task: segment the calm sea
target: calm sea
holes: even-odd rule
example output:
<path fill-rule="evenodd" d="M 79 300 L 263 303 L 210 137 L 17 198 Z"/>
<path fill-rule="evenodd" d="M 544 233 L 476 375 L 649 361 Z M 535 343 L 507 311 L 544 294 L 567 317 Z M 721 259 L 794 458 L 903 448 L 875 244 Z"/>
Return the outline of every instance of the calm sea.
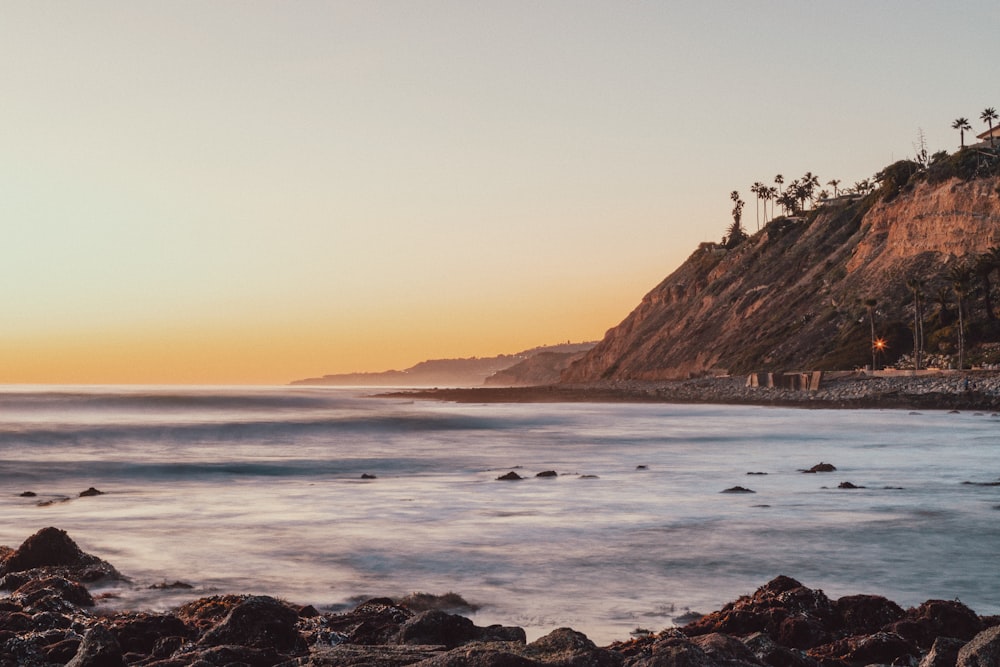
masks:
<path fill-rule="evenodd" d="M 839 411 L 720 406 L 592 404 L 468 405 L 372 398 L 363 390 L 313 388 L 7 388 L 0 390 L 0 544 L 14 546 L 45 525 L 63 528 L 87 551 L 106 558 L 133 581 L 114 590 L 113 606 L 162 610 L 202 595 L 235 592 L 268 594 L 337 611 L 365 597 L 455 592 L 481 607 L 475 622 L 521 625 L 532 639 L 556 627 L 571 626 L 600 643 L 626 638 L 637 627 L 661 630 L 687 611 L 708 612 L 784 573 L 834 597 L 858 593 L 882 594 L 908 607 L 930 598 L 960 599 L 981 614 L 1000 614 L 1000 486 L 985 485 L 1000 480 L 1000 417 L 969 412 Z M 194 591 L 152 591 L 150 585 L 178 580 L 194 585 Z M 816 475 L 799 472 L 820 462 L 834 463 L 837 472 Z M 106 494 L 80 498 L 78 492 L 93 486 Z M 721 493 L 734 485 L 750 488 L 753 494 Z M 523 481 L 495 481 L 513 469 Z M 842 481 L 867 488 L 837 489 Z M 558 477 L 535 478 L 549 469 Z"/>

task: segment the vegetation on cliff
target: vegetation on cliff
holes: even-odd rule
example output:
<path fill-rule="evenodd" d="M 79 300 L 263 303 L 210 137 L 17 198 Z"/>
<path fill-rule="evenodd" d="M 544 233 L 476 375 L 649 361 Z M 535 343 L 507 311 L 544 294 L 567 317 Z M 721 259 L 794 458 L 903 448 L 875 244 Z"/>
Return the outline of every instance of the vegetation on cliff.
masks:
<path fill-rule="evenodd" d="M 677 379 L 715 372 L 745 373 L 756 370 L 851 369 L 872 364 L 875 341 L 875 365 L 902 364 L 951 366 L 1000 363 L 1000 328 L 995 312 L 996 273 L 1000 271 L 1000 150 L 981 145 L 915 160 L 903 160 L 883 168 L 873 179 L 845 190 L 852 196 L 833 198 L 817 197 L 814 209 L 802 212 L 819 180 L 810 173 L 785 188 L 788 214 L 769 221 L 755 234 L 736 240 L 730 232 L 721 244 L 703 243 L 682 266 L 651 291 L 627 318 L 562 375 L 565 382 Z M 765 216 L 770 187 L 755 183 L 754 191 L 764 194 Z"/>

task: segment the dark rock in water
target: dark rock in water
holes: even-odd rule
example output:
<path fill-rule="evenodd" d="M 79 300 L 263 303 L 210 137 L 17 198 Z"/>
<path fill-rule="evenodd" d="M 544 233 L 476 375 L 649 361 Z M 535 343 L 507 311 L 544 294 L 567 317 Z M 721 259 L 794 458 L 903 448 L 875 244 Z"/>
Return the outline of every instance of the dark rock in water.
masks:
<path fill-rule="evenodd" d="M 105 493 L 93 487 L 90 487 L 84 491 L 80 492 L 79 497 L 89 497 L 102 495 Z"/>
<path fill-rule="evenodd" d="M 599 476 L 591 474 L 580 475 L 580 479 L 599 479 Z"/>
<path fill-rule="evenodd" d="M 746 474 L 749 476 L 761 476 L 768 475 L 768 473 L 766 472 L 747 472 Z"/>
<path fill-rule="evenodd" d="M 963 481 L 962 484 L 965 485 L 976 486 L 989 487 L 993 487 L 1000 486 L 1000 481 L 992 482 L 981 482 Z"/>
<path fill-rule="evenodd" d="M 366 473 L 363 473 L 360 478 L 364 480 L 373 480 L 378 478 L 374 475 Z"/>
<path fill-rule="evenodd" d="M 551 470 L 540 472 L 534 476 L 541 478 L 558 477 L 558 472 Z"/>
<path fill-rule="evenodd" d="M 740 486 L 736 486 L 725 489 L 720 493 L 741 494 L 746 494 L 757 493 L 750 489 Z"/>
<path fill-rule="evenodd" d="M 959 650 L 957 660 L 956 667 L 994 667 L 1000 664 L 1000 626 L 994 626 L 978 634 L 969 642 Z"/>
<path fill-rule="evenodd" d="M 441 595 L 435 595 L 427 593 L 415 592 L 400 599 L 397 604 L 415 612 L 434 610 L 475 612 L 479 609 L 478 605 L 471 604 L 458 594 L 451 592 Z"/>
<path fill-rule="evenodd" d="M 253 596 L 247 598 L 231 610 L 219 624 L 207 632 L 198 642 L 204 646 L 237 645 L 265 649 L 275 649 L 279 651 L 295 651 L 303 642 L 296 628 L 298 617 L 297 612 L 285 604 L 269 596 Z"/>
<path fill-rule="evenodd" d="M 0 563 L 0 576 L 42 568 L 48 568 L 48 573 L 81 582 L 89 582 L 104 578 L 122 579 L 121 575 L 108 563 L 97 557 L 84 553 L 64 531 L 51 527 L 40 530 L 30 537 Z"/>
<path fill-rule="evenodd" d="M 638 470 L 648 470 L 648 466 L 646 465 L 637 465 L 635 469 Z"/>
<path fill-rule="evenodd" d="M 840 489 L 864 489 L 867 487 L 856 485 L 848 481 L 840 483 L 837 488 Z"/>
<path fill-rule="evenodd" d="M 30 491 L 25 491 L 20 494 L 20 497 L 37 497 L 37 493 Z"/>
<path fill-rule="evenodd" d="M 153 590 L 189 590 L 195 588 L 191 585 L 180 581 L 175 581 L 171 583 L 164 582 L 151 585 L 149 588 Z"/>
<path fill-rule="evenodd" d="M 827 463 L 822 462 L 815 465 L 809 469 L 800 471 L 806 473 L 820 473 L 833 472 L 837 470 L 837 469 L 834 465 Z"/>
<path fill-rule="evenodd" d="M 515 472 L 512 471 L 496 478 L 499 481 L 513 481 L 522 480 L 523 478 Z"/>
<path fill-rule="evenodd" d="M 120 647 L 115 637 L 110 630 L 101 625 L 93 625 L 86 632 L 76 654 L 66 667 L 116 667 L 125 665 Z"/>
<path fill-rule="evenodd" d="M 26 610 L 72 612 L 74 607 L 91 607 L 95 604 L 91 595 L 82 584 L 57 576 L 52 576 L 38 579 L 31 579 L 15 590 L 10 597 L 15 600 Z"/>

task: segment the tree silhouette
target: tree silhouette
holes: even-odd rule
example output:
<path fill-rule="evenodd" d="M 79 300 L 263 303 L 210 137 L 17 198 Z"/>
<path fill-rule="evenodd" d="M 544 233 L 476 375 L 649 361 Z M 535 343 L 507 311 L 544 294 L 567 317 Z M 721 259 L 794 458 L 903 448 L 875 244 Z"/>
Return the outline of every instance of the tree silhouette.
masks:
<path fill-rule="evenodd" d="M 760 204 L 763 197 L 763 192 L 767 189 L 762 182 L 756 182 L 750 188 L 751 192 L 755 194 L 757 199 L 756 205 L 757 225 L 757 230 L 760 231 Z M 765 210 L 765 217 L 766 215 L 766 208 Z"/>
<path fill-rule="evenodd" d="M 914 312 L 913 334 L 914 340 L 914 366 L 915 370 L 920 370 L 922 366 L 923 336 L 923 281 L 917 278 L 911 278 L 906 281 L 907 286 L 913 294 Z"/>
<path fill-rule="evenodd" d="M 951 127 L 960 131 L 960 136 L 961 148 L 965 148 L 964 141 L 964 132 L 972 129 L 967 118 L 961 117 L 954 121 Z"/>
<path fill-rule="evenodd" d="M 968 293 L 971 282 L 972 274 L 971 268 L 965 263 L 954 265 L 949 273 L 949 278 L 951 282 L 952 288 L 956 296 L 958 308 L 958 321 L 959 325 L 958 336 L 958 348 L 959 352 L 958 365 L 959 369 L 964 368 L 965 339 L 964 324 L 964 303 L 965 297 Z"/>
<path fill-rule="evenodd" d="M 838 187 L 841 181 L 841 180 L 837 179 L 833 179 L 828 181 L 827 185 L 830 185 L 834 190 L 834 198 L 839 197 L 839 192 Z"/>
<path fill-rule="evenodd" d="M 741 225 L 742 211 L 745 203 L 741 198 L 737 190 L 731 192 L 730 197 L 734 204 L 732 211 L 733 221 L 727 232 L 727 241 L 725 245 L 728 249 L 734 247 L 744 240 L 747 236 Z"/>
<path fill-rule="evenodd" d="M 988 124 L 990 135 L 990 143 L 991 149 L 994 145 L 994 138 L 992 133 L 993 127 L 993 121 L 998 120 L 998 115 L 994 107 L 989 107 L 982 112 L 979 118 Z"/>
<path fill-rule="evenodd" d="M 784 178 L 781 174 L 777 174 L 774 179 L 774 182 L 777 186 L 778 184 L 779 194 L 782 194 L 782 190 L 781 186 L 784 182 Z"/>
<path fill-rule="evenodd" d="M 799 182 L 799 187 L 803 197 L 801 197 L 803 205 L 803 210 L 805 207 L 805 199 L 809 199 L 811 203 L 814 199 L 815 190 L 819 187 L 819 178 L 810 172 L 806 172 L 806 173 Z"/>
<path fill-rule="evenodd" d="M 778 199 L 779 193 L 779 189 L 773 186 L 767 188 L 765 203 L 766 207 L 766 201 L 771 201 L 771 217 L 773 220 L 774 214 L 774 202 Z"/>
<path fill-rule="evenodd" d="M 983 292 L 984 306 L 988 320 L 993 321 L 997 319 L 993 310 L 992 299 L 992 283 L 991 279 L 992 273 L 1000 267 L 1000 246 L 993 246 L 977 257 L 972 267 L 974 275 L 980 280 Z"/>

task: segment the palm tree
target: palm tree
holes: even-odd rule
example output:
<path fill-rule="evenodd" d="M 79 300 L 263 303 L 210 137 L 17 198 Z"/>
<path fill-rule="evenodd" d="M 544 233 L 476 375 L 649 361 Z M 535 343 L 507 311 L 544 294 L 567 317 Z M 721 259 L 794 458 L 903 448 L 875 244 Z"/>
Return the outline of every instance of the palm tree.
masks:
<path fill-rule="evenodd" d="M 961 117 L 954 121 L 951 127 L 960 131 L 961 148 L 964 149 L 964 132 L 973 130 L 967 118 Z"/>
<path fill-rule="evenodd" d="M 779 193 L 779 189 L 773 186 L 767 187 L 766 201 L 771 201 L 771 217 L 773 220 L 774 214 L 774 202 L 778 199 Z"/>
<path fill-rule="evenodd" d="M 726 247 L 731 248 L 738 244 L 746 238 L 746 234 L 741 225 L 742 210 L 745 203 L 741 198 L 737 190 L 731 191 L 730 198 L 735 203 L 732 211 L 733 219 L 733 224 L 728 228 Z"/>
<path fill-rule="evenodd" d="M 834 191 L 834 198 L 837 198 L 839 196 L 839 192 L 838 187 L 841 181 L 842 180 L 836 179 L 832 179 L 826 184 L 833 187 Z"/>
<path fill-rule="evenodd" d="M 784 179 L 781 174 L 777 174 L 774 179 L 774 183 L 778 185 L 779 187 L 779 194 L 783 194 L 782 193 L 781 185 L 784 183 Z"/>
<path fill-rule="evenodd" d="M 910 278 L 905 282 L 913 293 L 914 309 L 914 322 L 913 326 L 914 346 L 914 358 L 915 370 L 920 370 L 921 368 L 923 345 L 923 313 L 922 300 L 923 294 L 922 290 L 924 282 L 917 278 Z"/>
<path fill-rule="evenodd" d="M 990 141 L 991 149 L 994 145 L 994 138 L 992 133 L 993 127 L 993 122 L 999 118 L 995 108 L 989 107 L 982 112 L 979 118 L 988 124 L 990 135 Z"/>
<path fill-rule="evenodd" d="M 760 204 L 763 197 L 762 193 L 766 188 L 762 182 L 756 182 L 750 188 L 751 192 L 755 194 L 757 198 L 756 214 L 757 216 L 757 230 L 760 231 Z M 765 210 L 765 217 L 766 215 L 766 208 Z"/>
<path fill-rule="evenodd" d="M 872 362 L 871 370 L 874 371 L 876 368 L 876 352 L 877 352 L 874 321 L 875 306 L 878 304 L 875 298 L 867 298 L 864 303 L 868 311 L 868 318 L 870 323 Z"/>
<path fill-rule="evenodd" d="M 957 297 L 959 330 L 958 333 L 958 344 L 959 354 L 958 365 L 959 369 L 964 368 L 965 336 L 964 331 L 964 298 L 968 293 L 971 282 L 972 274 L 971 268 L 965 263 L 954 265 L 949 273 L 953 291 Z"/>

